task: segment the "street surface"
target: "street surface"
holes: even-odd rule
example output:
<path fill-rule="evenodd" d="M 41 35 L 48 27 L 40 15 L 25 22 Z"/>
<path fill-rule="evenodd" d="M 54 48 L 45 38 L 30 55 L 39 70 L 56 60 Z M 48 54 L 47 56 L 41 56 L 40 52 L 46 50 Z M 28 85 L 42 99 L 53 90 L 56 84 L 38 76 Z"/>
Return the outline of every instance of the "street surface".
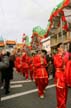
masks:
<path fill-rule="evenodd" d="M 14 78 L 12 82 L 11 80 L 11 86 L 10 84 L 11 90 L 10 88 L 10 93 L 9 95 L 5 95 L 4 92 L 3 88 L 1 88 L 1 97 L 0 108 L 56 108 L 56 98 L 55 87 L 53 83 L 53 79 L 50 78 L 49 83 L 49 85 L 48 85 L 46 90 L 45 97 L 44 99 L 40 99 L 38 96 L 36 87 L 34 83 L 34 82 L 29 79 L 30 80 L 25 80 L 23 76 L 15 72 L 14 73 Z M 67 107 L 67 108 L 71 108 L 71 88 L 69 88 L 68 96 Z"/>

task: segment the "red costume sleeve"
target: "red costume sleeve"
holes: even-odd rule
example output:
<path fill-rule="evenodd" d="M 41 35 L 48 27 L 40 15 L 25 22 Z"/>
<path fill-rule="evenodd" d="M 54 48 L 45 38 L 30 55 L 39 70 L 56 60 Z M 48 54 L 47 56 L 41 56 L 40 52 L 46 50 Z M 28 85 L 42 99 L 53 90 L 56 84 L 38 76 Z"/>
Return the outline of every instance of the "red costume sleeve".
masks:
<path fill-rule="evenodd" d="M 46 66 L 47 64 L 46 60 L 44 59 L 46 58 L 43 58 L 39 55 L 37 55 L 34 60 L 34 63 L 35 67 Z"/>
<path fill-rule="evenodd" d="M 34 66 L 36 67 L 40 67 L 41 65 L 40 58 L 38 54 L 34 59 Z"/>
<path fill-rule="evenodd" d="M 18 70 L 16 71 L 20 71 L 21 65 L 21 58 L 20 57 L 16 57 L 15 64 L 15 68 Z"/>
<path fill-rule="evenodd" d="M 70 59 L 67 63 L 65 70 L 65 76 L 67 85 L 71 87 L 71 61 Z"/>
<path fill-rule="evenodd" d="M 66 52 L 63 58 L 64 62 L 65 66 L 69 60 L 69 54 L 70 53 Z"/>
<path fill-rule="evenodd" d="M 21 59 L 22 65 L 23 70 L 24 69 L 29 68 L 29 59 L 27 55 L 28 54 L 24 54 L 24 56 L 23 54 Z"/>
<path fill-rule="evenodd" d="M 63 60 L 61 56 L 59 55 L 55 55 L 54 58 L 54 64 L 56 68 L 62 68 L 63 64 Z"/>
<path fill-rule="evenodd" d="M 16 66 L 20 64 L 20 57 L 16 57 L 15 63 L 15 67 Z"/>

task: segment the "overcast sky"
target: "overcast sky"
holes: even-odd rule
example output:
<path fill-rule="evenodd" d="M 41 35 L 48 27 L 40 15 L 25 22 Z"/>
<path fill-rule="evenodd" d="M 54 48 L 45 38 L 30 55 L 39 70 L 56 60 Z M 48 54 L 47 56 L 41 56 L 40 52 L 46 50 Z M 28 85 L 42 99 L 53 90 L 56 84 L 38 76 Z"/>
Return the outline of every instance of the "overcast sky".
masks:
<path fill-rule="evenodd" d="M 1 34 L 4 38 L 4 39 L 8 40 L 7 39 L 17 40 L 17 42 L 20 42 L 22 37 L 22 34 L 25 33 L 30 36 L 31 36 L 33 27 L 37 26 L 41 26 L 42 28 L 46 28 L 47 26 L 48 21 L 50 14 L 52 10 L 56 5 L 62 1 L 63 0 L 0 0 L 0 36 Z"/>

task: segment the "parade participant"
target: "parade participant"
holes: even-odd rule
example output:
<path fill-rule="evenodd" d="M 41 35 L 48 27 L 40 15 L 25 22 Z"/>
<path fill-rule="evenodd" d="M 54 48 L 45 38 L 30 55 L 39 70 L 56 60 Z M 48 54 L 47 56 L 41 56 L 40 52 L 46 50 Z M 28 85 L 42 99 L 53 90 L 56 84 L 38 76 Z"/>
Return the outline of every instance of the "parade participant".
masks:
<path fill-rule="evenodd" d="M 47 57 L 47 51 L 43 49 L 42 50 L 43 54 L 47 62 L 48 62 Z M 46 69 L 48 73 L 48 65 L 46 68 Z"/>
<path fill-rule="evenodd" d="M 65 57 L 64 59 L 64 52 L 65 54 L 64 49 L 64 45 L 61 43 L 60 42 L 57 46 L 57 54 L 54 55 L 54 61 L 55 71 L 56 69 L 55 74 L 55 80 L 56 90 L 57 104 L 57 108 L 66 108 L 67 96 L 67 90 L 68 92 L 67 87 L 65 81 L 65 75 L 64 71 L 65 65 L 64 61 Z"/>
<path fill-rule="evenodd" d="M 35 80 L 36 86 L 38 89 L 38 96 L 39 94 L 40 98 L 44 98 L 44 93 L 45 89 L 48 84 L 48 75 L 46 69 L 47 64 L 46 59 L 45 59 L 43 54 L 41 50 L 38 50 L 36 56 L 34 58 L 35 74 Z"/>
<path fill-rule="evenodd" d="M 23 74 L 24 77 L 25 75 L 25 79 L 28 79 L 29 77 L 28 70 L 29 72 L 29 64 L 28 66 L 29 62 L 29 57 L 24 49 L 22 55 L 21 59 L 21 63 L 22 67 L 21 70 Z"/>
<path fill-rule="evenodd" d="M 69 54 L 69 59 L 66 66 L 65 70 L 66 82 L 67 86 L 70 87 L 71 87 L 71 41 L 69 44 L 69 52 L 68 50 Z"/>
<path fill-rule="evenodd" d="M 36 54 L 35 50 L 34 52 L 33 50 L 32 55 L 30 58 L 30 65 L 29 63 L 30 67 L 29 71 L 30 69 L 30 76 L 31 80 L 34 80 L 35 72 L 34 62 L 34 58 Z"/>
<path fill-rule="evenodd" d="M 14 65 L 15 63 L 15 67 L 17 72 L 21 72 L 21 53 L 18 52 L 16 55 Z"/>

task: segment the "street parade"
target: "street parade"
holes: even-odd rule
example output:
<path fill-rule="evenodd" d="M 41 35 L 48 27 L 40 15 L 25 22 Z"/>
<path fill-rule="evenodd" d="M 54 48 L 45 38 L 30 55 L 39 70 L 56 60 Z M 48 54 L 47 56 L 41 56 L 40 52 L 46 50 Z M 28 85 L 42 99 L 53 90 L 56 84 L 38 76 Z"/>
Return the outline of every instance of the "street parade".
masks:
<path fill-rule="evenodd" d="M 37 26 L 36 25 L 33 27 L 31 36 L 28 36 L 24 31 L 21 35 L 21 40 L 20 44 L 17 40 L 11 39 L 7 39 L 9 38 L 4 39 L 4 36 L 0 35 L 0 108 L 71 108 L 71 0 L 56 0 L 59 1 L 54 7 L 50 13 L 47 23 L 47 27 L 43 29 L 43 27 Z M 33 0 L 35 4 L 39 5 L 40 6 L 42 0 L 36 1 L 38 0 Z M 31 0 L 24 0 L 26 4 L 25 5 L 26 8 L 28 1 L 33 1 Z M 17 1 L 19 1 L 19 5 L 24 6 L 20 0 Z M 48 3 L 53 1 L 51 0 L 47 0 Z M 46 2 L 44 7 L 43 6 L 40 8 L 44 8 L 46 5 L 45 6 Z M 35 24 L 38 17 L 36 17 Z M 46 15 L 48 16 L 48 10 Z M 32 25 L 27 22 L 29 24 L 28 26 Z M 27 25 L 24 25 L 24 29 L 25 27 Z M 22 12 L 26 11 L 22 10 Z M 8 3 L 9 0 L 7 0 Z M 3 8 L 0 9 L 3 10 Z M 16 38 L 19 39 L 19 37 Z M 3 6 L 5 5 L 4 3 Z M 29 3 L 28 6 L 29 8 Z M 42 15 L 43 17 L 43 12 Z M 28 27 L 27 30 L 28 32 Z"/>

